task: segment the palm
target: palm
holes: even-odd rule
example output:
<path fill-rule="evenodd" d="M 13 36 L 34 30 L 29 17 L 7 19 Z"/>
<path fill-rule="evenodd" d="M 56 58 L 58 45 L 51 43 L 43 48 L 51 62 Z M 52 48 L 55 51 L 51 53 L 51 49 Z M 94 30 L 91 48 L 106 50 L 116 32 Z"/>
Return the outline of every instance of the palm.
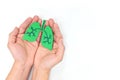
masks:
<path fill-rule="evenodd" d="M 24 40 L 22 40 L 22 37 L 19 37 L 18 36 L 17 41 L 14 47 L 17 48 L 15 49 L 19 52 L 19 56 L 17 52 L 16 54 L 15 52 L 14 57 L 17 58 L 20 56 L 21 58 L 19 59 L 25 59 L 29 58 L 29 59 L 33 60 L 35 53 L 37 49 L 38 45 L 37 41 L 33 42 L 28 42 Z"/>
<path fill-rule="evenodd" d="M 56 53 L 55 55 L 57 48 L 56 50 L 56 46 L 55 45 L 52 51 L 50 51 L 42 46 L 43 45 L 40 45 L 37 51 L 35 60 L 36 64 L 36 65 L 40 65 L 45 68 L 49 69 L 55 65 L 56 63 L 55 64 L 56 55 Z"/>
<path fill-rule="evenodd" d="M 23 61 L 21 62 L 28 60 L 33 60 L 34 58 L 35 53 L 38 47 L 38 45 L 37 41 L 33 42 L 28 42 L 24 40 L 22 40 L 22 35 L 21 37 L 17 37 L 16 43 L 11 45 L 10 50 L 11 51 L 13 56 L 15 60 L 19 61 Z M 18 36 L 19 36 L 19 35 L 18 34 Z"/>
<path fill-rule="evenodd" d="M 51 51 L 45 48 L 41 45 L 40 44 L 36 53 L 35 60 L 36 67 L 37 66 L 38 68 L 38 66 L 46 69 L 50 69 L 55 65 L 62 60 L 63 55 L 64 51 L 64 48 L 62 40 L 62 36 L 59 30 L 58 25 L 55 24 L 53 20 L 49 20 L 49 24 L 53 30 L 54 34 L 54 41 L 53 50 Z"/>
<path fill-rule="evenodd" d="M 21 25 L 19 29 L 18 28 L 14 29 L 13 33 L 12 31 L 9 38 L 9 42 L 8 43 L 10 44 L 8 44 L 10 51 L 11 51 L 14 58 L 16 60 L 22 62 L 20 61 L 25 62 L 27 60 L 31 60 L 29 61 L 33 62 L 35 53 L 38 47 L 38 42 L 37 41 L 33 42 L 29 42 L 24 40 L 22 40 L 22 37 L 26 29 L 32 22 L 37 21 L 38 21 L 38 17 L 35 16 L 33 19 L 29 18 L 25 20 L 25 22 Z"/>

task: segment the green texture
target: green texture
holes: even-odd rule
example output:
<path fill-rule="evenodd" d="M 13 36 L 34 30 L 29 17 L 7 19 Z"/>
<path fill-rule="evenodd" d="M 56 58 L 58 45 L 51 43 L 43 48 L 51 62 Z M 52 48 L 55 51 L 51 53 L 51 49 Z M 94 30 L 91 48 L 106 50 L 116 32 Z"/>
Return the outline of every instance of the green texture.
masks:
<path fill-rule="evenodd" d="M 47 26 L 45 27 L 46 20 L 43 20 L 42 22 L 42 26 L 40 26 L 39 22 L 33 22 L 27 29 L 25 33 L 26 34 L 24 34 L 22 39 L 25 40 L 30 41 L 28 42 L 33 42 L 37 40 L 35 39 L 37 39 L 40 32 L 42 32 L 41 41 L 40 41 L 43 47 L 48 48 L 46 49 L 52 50 L 53 48 L 53 43 L 54 37 L 53 32 L 50 26 Z"/>
<path fill-rule="evenodd" d="M 36 40 L 38 36 L 40 31 L 41 31 L 40 26 L 41 25 L 37 22 L 33 22 L 27 29 L 24 35 L 23 36 L 23 40 L 28 40 L 26 41 L 32 42 L 36 41 Z"/>
<path fill-rule="evenodd" d="M 42 34 L 41 42 L 42 46 L 50 50 L 52 50 L 53 46 L 53 34 L 52 30 L 50 26 L 46 26 Z"/>

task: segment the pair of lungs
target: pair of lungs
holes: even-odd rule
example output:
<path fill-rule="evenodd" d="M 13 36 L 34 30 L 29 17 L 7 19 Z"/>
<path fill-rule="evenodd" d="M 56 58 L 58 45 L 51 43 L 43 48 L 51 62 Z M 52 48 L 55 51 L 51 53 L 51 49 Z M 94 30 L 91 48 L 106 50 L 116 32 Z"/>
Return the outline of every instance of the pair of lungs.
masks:
<path fill-rule="evenodd" d="M 25 40 L 30 41 L 28 42 L 33 42 L 37 40 L 38 37 L 40 32 L 42 32 L 41 40 L 40 41 L 43 47 L 48 48 L 46 49 L 52 50 L 53 46 L 53 41 L 54 37 L 53 36 L 53 32 L 50 26 L 45 26 L 46 21 L 44 20 L 43 19 L 41 27 L 39 22 L 34 22 L 31 24 L 30 25 L 26 30 L 25 34 L 24 34 L 22 39 Z"/>

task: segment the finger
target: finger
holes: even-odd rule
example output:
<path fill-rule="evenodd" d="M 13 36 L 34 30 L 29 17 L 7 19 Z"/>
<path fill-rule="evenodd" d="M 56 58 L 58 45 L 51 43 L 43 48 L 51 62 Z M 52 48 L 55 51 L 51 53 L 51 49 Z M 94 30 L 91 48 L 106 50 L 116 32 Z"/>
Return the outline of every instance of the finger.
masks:
<path fill-rule="evenodd" d="M 22 38 L 24 34 L 18 34 L 17 37 L 21 39 Z"/>
<path fill-rule="evenodd" d="M 37 37 L 37 42 L 40 42 L 41 33 L 40 31 L 38 38 Z M 38 21 L 40 23 L 40 27 L 42 24 L 42 19 L 40 17 Z"/>
<path fill-rule="evenodd" d="M 64 53 L 65 48 L 63 42 L 62 38 L 60 41 L 59 39 L 58 48 L 58 49 L 56 53 L 57 57 L 58 60 L 62 60 Z"/>
<path fill-rule="evenodd" d="M 59 28 L 57 24 L 55 22 L 54 27 L 52 27 L 54 35 L 54 41 L 58 43 L 59 43 L 59 40 L 63 38 Z"/>
<path fill-rule="evenodd" d="M 49 22 L 50 27 L 53 27 L 54 25 L 54 20 L 53 19 L 49 19 L 48 24 Z"/>
<path fill-rule="evenodd" d="M 58 50 L 58 46 L 54 41 L 53 46 L 53 48 L 51 52 L 52 54 L 56 54 L 57 48 Z"/>
<path fill-rule="evenodd" d="M 58 48 L 58 46 L 54 41 L 53 46 L 53 50 Z"/>
<path fill-rule="evenodd" d="M 19 31 L 20 29 L 19 33 L 22 34 L 24 33 L 27 28 L 31 23 L 32 22 L 32 18 L 30 17 L 26 19 L 20 26 Z"/>
<path fill-rule="evenodd" d="M 19 30 L 16 26 L 13 31 L 10 33 L 9 38 L 9 43 L 15 43 L 17 38 L 18 32 L 19 34 Z"/>
<path fill-rule="evenodd" d="M 40 27 L 42 24 L 42 19 L 40 17 L 38 21 L 40 23 Z"/>
<path fill-rule="evenodd" d="M 40 43 L 40 41 L 42 33 L 40 32 L 37 39 L 37 42 Z"/>
<path fill-rule="evenodd" d="M 49 24 L 47 19 L 45 25 L 46 26 L 50 25 Z"/>
<path fill-rule="evenodd" d="M 33 18 L 32 22 L 38 22 L 39 18 L 36 14 Z"/>

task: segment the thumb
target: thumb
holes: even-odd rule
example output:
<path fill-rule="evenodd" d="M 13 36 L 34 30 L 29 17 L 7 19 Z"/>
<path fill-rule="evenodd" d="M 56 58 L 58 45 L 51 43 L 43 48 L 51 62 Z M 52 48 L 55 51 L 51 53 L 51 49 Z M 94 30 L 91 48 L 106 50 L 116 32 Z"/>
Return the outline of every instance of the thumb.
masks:
<path fill-rule="evenodd" d="M 9 43 L 15 43 L 16 41 L 19 30 L 16 26 L 13 31 L 9 34 Z"/>

